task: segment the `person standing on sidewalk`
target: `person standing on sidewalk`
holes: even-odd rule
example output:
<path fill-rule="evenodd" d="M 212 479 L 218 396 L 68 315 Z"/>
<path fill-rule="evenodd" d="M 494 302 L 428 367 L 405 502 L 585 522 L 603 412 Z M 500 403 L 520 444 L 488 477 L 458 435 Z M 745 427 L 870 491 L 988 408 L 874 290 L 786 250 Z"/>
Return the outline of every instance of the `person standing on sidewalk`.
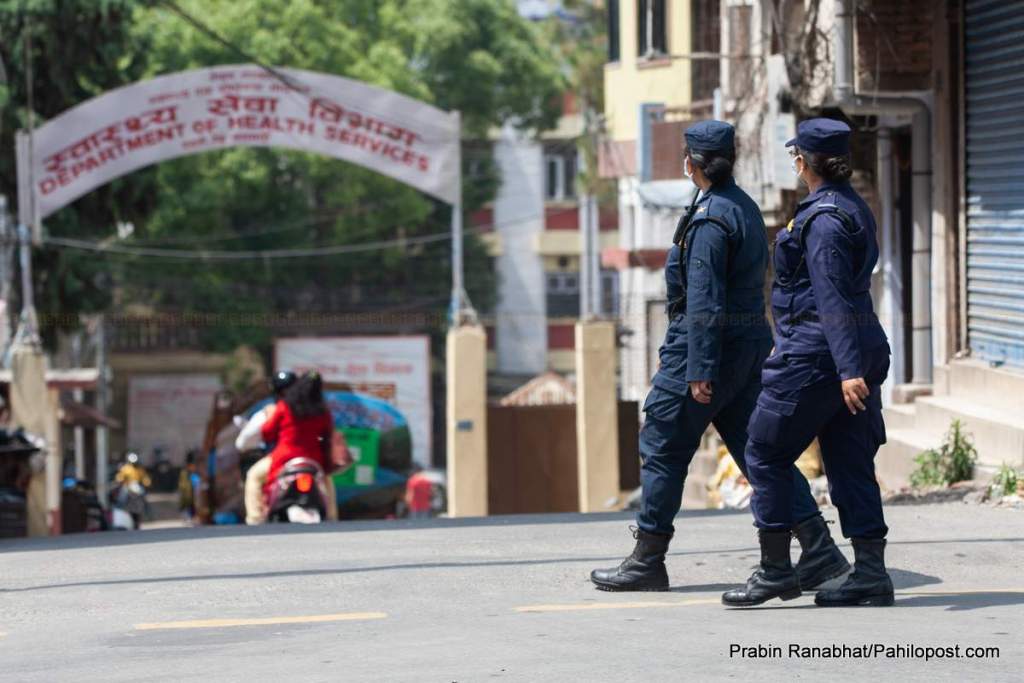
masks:
<path fill-rule="evenodd" d="M 793 501 L 803 493 L 794 489 L 791 470 L 800 455 L 817 436 L 832 499 L 838 509 L 843 534 L 851 539 L 855 556 L 855 570 L 838 589 L 818 592 L 814 601 L 820 606 L 893 605 L 893 587 L 884 565 L 886 528 L 873 460 L 885 436 L 879 387 L 888 373 L 890 348 L 874 311 L 870 294 L 871 274 L 879 258 L 875 222 L 869 207 L 850 185 L 849 127 L 839 120 L 811 119 L 799 124 L 797 137 L 789 141 L 794 170 L 811 192 L 798 206 L 796 216 L 778 238 L 773 256 L 776 273 L 771 295 L 777 335 L 775 352 L 765 363 L 762 390 L 750 422 L 746 462 L 754 492 L 751 504 L 759 534 L 762 562 L 745 586 L 725 593 L 721 599 L 726 606 L 752 606 L 780 596 L 784 601 L 801 595 L 802 578 L 789 562 L 789 539 L 794 526 Z"/>
<path fill-rule="evenodd" d="M 700 196 L 680 220 L 666 264 L 669 325 L 660 353 L 660 366 L 644 405 L 646 417 L 640 435 L 642 503 L 634 533 L 635 551 L 617 567 L 592 571 L 591 580 L 600 589 L 614 591 L 668 590 L 669 584 L 664 558 L 674 533 L 673 521 L 679 510 L 688 467 L 707 427 L 713 423 L 744 474 L 748 422 L 759 392 L 761 368 L 772 347 L 772 336 L 765 317 L 764 291 L 768 254 L 767 233 L 757 204 L 735 184 L 732 173 L 735 157 L 734 128 L 725 122 L 710 120 L 692 125 L 685 133 L 684 171 L 700 190 Z M 798 567 L 812 586 L 844 573 L 850 566 L 833 542 L 805 480 L 792 463 L 787 474 L 795 492 L 790 513 L 799 520 L 798 535 L 803 550 Z"/>

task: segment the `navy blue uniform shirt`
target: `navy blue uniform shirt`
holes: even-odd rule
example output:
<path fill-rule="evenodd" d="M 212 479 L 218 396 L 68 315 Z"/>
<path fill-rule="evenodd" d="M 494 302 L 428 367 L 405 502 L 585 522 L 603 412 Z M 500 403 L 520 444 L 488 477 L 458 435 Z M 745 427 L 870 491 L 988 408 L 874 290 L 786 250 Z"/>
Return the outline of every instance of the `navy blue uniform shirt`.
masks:
<path fill-rule="evenodd" d="M 799 203 L 794 220 L 778 236 L 773 257 L 776 274 L 771 300 L 776 332 L 776 353 L 829 356 L 832 363 L 819 364 L 823 377 L 837 371 L 842 380 L 865 376 L 863 353 L 888 343 L 874 312 L 870 295 L 871 274 L 878 260 L 876 225 L 869 207 L 848 183 L 826 183 Z M 833 213 L 822 213 L 805 226 L 805 221 L 817 208 L 833 204 L 850 216 L 852 229 Z"/>
<path fill-rule="evenodd" d="M 686 297 L 685 310 L 671 318 L 664 343 L 659 350 L 660 368 L 651 382 L 657 387 L 680 394 L 689 393 L 688 381 L 718 381 L 725 349 L 736 343 L 771 339 L 771 332 L 765 317 L 764 288 L 768 257 L 767 235 L 760 211 L 755 203 L 731 178 L 711 188 L 699 198 L 684 248 L 675 245 L 670 249 L 665 269 L 668 299 L 672 302 Z M 729 226 L 730 233 L 705 220 L 708 216 L 717 217 Z"/>

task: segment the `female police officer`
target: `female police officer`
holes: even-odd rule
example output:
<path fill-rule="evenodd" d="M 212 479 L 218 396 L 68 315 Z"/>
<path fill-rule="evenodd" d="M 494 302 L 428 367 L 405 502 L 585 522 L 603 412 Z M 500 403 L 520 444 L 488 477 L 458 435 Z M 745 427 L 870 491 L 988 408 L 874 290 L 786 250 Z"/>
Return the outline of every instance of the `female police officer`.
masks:
<path fill-rule="evenodd" d="M 771 295 L 777 335 L 775 353 L 764 363 L 763 388 L 750 422 L 746 462 L 754 492 L 752 506 L 761 546 L 762 564 L 743 587 L 722 595 L 724 605 L 754 606 L 774 597 L 789 599 L 800 595 L 801 583 L 789 560 L 789 540 L 794 521 L 792 506 L 794 492 L 790 467 L 815 436 L 819 439 L 823 462 L 844 535 L 852 539 L 856 569 L 837 590 L 818 592 L 815 603 L 824 606 L 893 604 L 893 587 L 884 567 L 885 525 L 873 461 L 879 446 L 885 441 L 879 389 L 889 367 L 889 345 L 873 310 L 869 291 L 871 274 L 878 257 L 875 223 L 869 208 L 849 184 L 849 127 L 838 120 L 814 119 L 800 123 L 797 137 L 786 144 L 792 148 L 794 170 L 811 192 L 798 206 L 796 217 L 778 237 L 774 254 L 776 277 Z"/>
<path fill-rule="evenodd" d="M 768 253 L 766 231 L 757 205 L 736 184 L 731 176 L 735 156 L 733 127 L 720 121 L 703 121 L 686 130 L 685 171 L 703 193 L 679 223 L 665 267 L 670 322 L 660 354 L 660 365 L 644 407 L 646 418 L 640 435 L 643 499 L 637 522 L 635 551 L 617 567 L 592 571 L 591 580 L 602 590 L 667 590 L 669 585 L 664 558 L 674 531 L 673 520 L 679 510 L 686 471 L 703 434 L 712 422 L 744 472 L 743 455 L 747 439 L 747 424 L 760 389 L 761 367 L 773 344 L 765 318 L 763 294 Z M 795 494 L 789 514 L 799 521 L 798 536 L 804 551 L 797 567 L 808 585 L 817 585 L 848 570 L 848 563 L 835 545 L 811 495 L 806 481 L 791 462 L 786 472 Z"/>

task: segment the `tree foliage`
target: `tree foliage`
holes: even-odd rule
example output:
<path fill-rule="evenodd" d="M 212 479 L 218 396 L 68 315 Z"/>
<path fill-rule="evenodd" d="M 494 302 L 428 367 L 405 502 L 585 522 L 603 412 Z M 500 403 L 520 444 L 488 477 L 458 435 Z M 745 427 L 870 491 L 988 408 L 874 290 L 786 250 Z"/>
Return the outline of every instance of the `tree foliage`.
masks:
<path fill-rule="evenodd" d="M 6 196 L 12 209 L 17 193 L 14 147 L 15 130 L 28 127 L 29 115 L 26 82 L 25 36 L 31 37 L 31 61 L 34 80 L 34 108 L 37 124 L 103 92 L 137 80 L 143 73 L 142 59 L 134 49 L 129 20 L 135 4 L 130 0 L 98 0 L 71 2 L 56 0 L 0 0 L 0 75 L 7 79 L 0 89 L 0 193 Z M 71 326 L 76 313 L 100 310 L 110 304 L 110 284 L 104 264 L 91 257 L 76 253 L 39 250 L 34 255 L 34 271 L 37 280 L 36 303 L 46 321 L 53 323 L 45 329 L 52 341 L 54 330 Z M 149 179 L 144 173 L 112 183 L 80 199 L 71 210 L 63 211 L 48 220 L 47 227 L 55 233 L 91 237 L 107 236 L 115 222 L 141 220 L 152 206 Z"/>
<path fill-rule="evenodd" d="M 554 124 L 563 77 L 535 27 L 517 16 L 513 3 L 495 0 L 181 0 L 176 4 L 225 39 L 218 41 L 157 1 L 33 2 L 33 65 L 46 93 L 35 102 L 38 115 L 44 119 L 109 88 L 146 77 L 195 67 L 244 62 L 249 56 L 263 63 L 334 73 L 388 88 L 463 114 L 464 136 L 481 139 L 494 127 L 510 120 L 525 128 L 541 129 Z M 255 250 L 347 244 L 442 233 L 449 228 L 449 208 L 396 181 L 341 161 L 294 151 L 236 148 L 173 160 L 128 177 L 82 199 L 46 222 L 51 235 L 110 237 L 117 222 L 133 223 L 132 244 Z M 411 247 L 307 259 L 216 262 L 86 257 L 46 250 L 40 258 L 45 308 L 85 309 L 110 303 L 100 273 L 113 273 L 121 306 L 138 304 L 156 311 L 218 314 L 364 311 L 445 311 L 450 281 L 450 255 L 445 241 Z M 469 212 L 492 197 L 497 180 L 486 146 L 470 146 L 465 152 L 464 208 Z M 466 234 L 466 282 L 475 305 L 486 308 L 494 298 L 494 275 L 480 239 Z M 238 325 L 227 320 L 203 331 L 206 345 L 226 349 L 242 342 L 265 344 L 274 330 L 264 325 Z M 21 106 L 8 107 L 1 134 L 8 150 L 13 128 L 24 125 L 23 65 L 4 39 L 3 57 L 12 85 L 11 98 Z M 3 37 L 25 31 L 25 12 L 9 2 L 0 5 Z M 14 193 L 13 158 L 0 161 L 1 192 Z"/>

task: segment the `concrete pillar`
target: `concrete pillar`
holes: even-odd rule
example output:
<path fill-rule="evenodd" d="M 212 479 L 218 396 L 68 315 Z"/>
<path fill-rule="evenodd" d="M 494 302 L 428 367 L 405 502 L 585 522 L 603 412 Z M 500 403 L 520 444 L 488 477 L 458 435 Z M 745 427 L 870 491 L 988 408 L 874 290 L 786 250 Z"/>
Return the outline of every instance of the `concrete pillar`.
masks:
<path fill-rule="evenodd" d="M 616 360 L 615 325 L 610 321 L 577 322 L 575 329 L 577 390 L 577 405 L 576 410 L 579 504 L 581 513 L 606 510 L 606 504 L 619 496 L 618 451 L 618 412 L 616 388 Z"/>
<path fill-rule="evenodd" d="M 44 468 L 33 475 L 27 495 L 27 507 L 29 535 L 36 536 L 60 533 L 60 507 L 62 464 L 63 459 L 60 441 L 59 414 L 59 402 L 56 390 L 51 391 L 47 387 L 45 378 L 47 359 L 40 349 L 32 345 L 19 345 L 13 350 L 11 363 L 12 371 L 11 397 L 12 423 L 45 440 Z"/>
<path fill-rule="evenodd" d="M 479 326 L 463 326 L 448 330 L 446 344 L 446 380 L 448 512 L 451 517 L 484 516 L 488 511 L 486 363 L 487 344 L 485 330 Z"/>

